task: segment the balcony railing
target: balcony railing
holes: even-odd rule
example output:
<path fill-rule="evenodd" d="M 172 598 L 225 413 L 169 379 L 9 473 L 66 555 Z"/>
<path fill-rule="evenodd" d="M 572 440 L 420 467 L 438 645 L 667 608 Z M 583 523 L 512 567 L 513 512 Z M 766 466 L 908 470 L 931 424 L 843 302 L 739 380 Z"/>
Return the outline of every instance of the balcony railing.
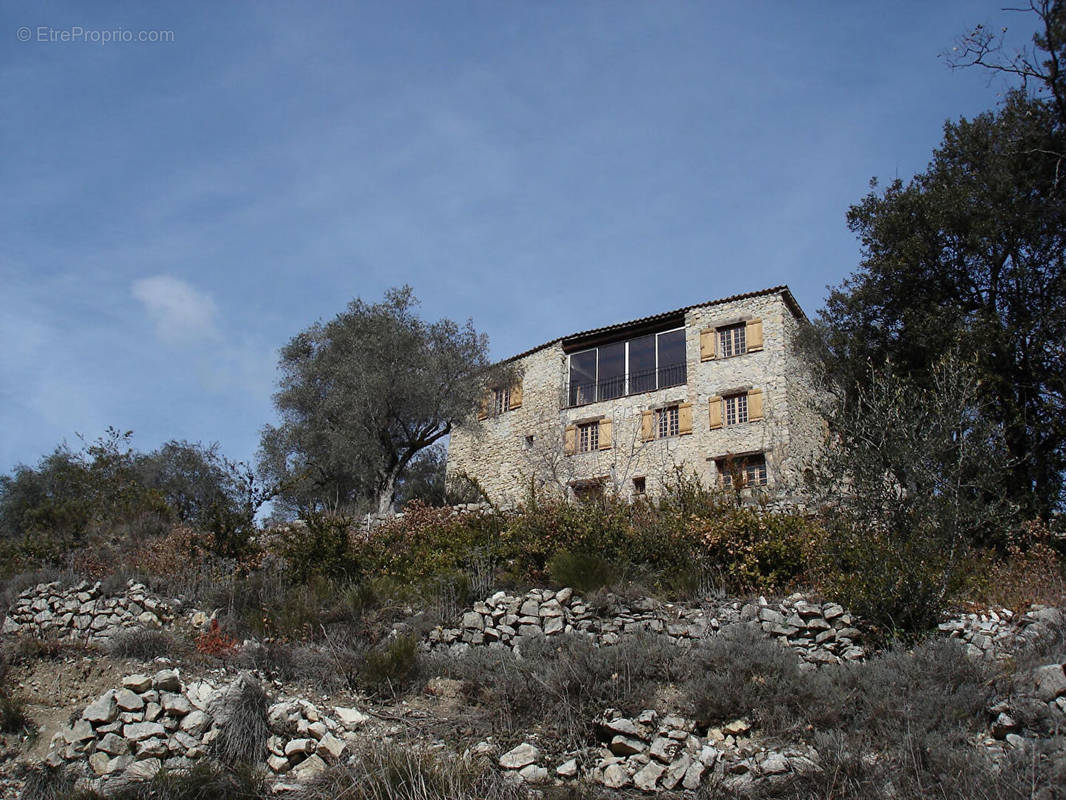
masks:
<path fill-rule="evenodd" d="M 585 405 L 591 403 L 655 390 L 685 384 L 687 380 L 687 363 L 679 363 L 599 381 L 577 383 L 573 382 L 568 384 L 564 405 L 569 407 Z"/>

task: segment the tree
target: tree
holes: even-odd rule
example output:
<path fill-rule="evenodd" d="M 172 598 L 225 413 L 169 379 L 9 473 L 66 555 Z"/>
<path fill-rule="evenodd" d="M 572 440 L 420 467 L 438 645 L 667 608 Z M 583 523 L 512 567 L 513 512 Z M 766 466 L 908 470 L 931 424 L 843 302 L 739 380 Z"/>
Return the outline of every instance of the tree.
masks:
<path fill-rule="evenodd" d="M 358 298 L 329 323 L 316 323 L 296 336 L 281 350 L 279 391 L 273 397 L 282 423 L 263 429 L 260 465 L 279 483 L 282 502 L 292 510 L 350 510 L 368 501 L 381 514 L 392 511 L 398 482 L 418 453 L 445 437 L 457 422 L 471 415 L 480 399 L 485 380 L 504 371 L 489 369 L 487 337 L 476 332 L 469 321 L 462 327 L 447 319 L 427 324 L 415 314 L 416 301 L 410 286 L 387 291 L 382 302 L 370 305 Z"/>
<path fill-rule="evenodd" d="M 1033 35 L 1033 47 L 1023 47 L 1011 55 L 1004 55 L 1007 26 L 996 32 L 980 24 L 960 38 L 959 42 L 948 55 L 948 62 L 954 69 L 978 67 L 1017 79 L 1023 91 L 1043 100 L 1051 107 L 1060 128 L 1066 126 L 1066 32 L 1066 7 L 1058 0 L 1029 0 L 1027 7 L 1005 9 L 1012 11 L 1034 14 L 1038 20 L 1038 31 Z M 1058 160 L 1064 157 L 1060 150 L 1053 153 Z"/>
<path fill-rule="evenodd" d="M 869 370 L 853 393 L 839 397 L 836 407 L 829 409 L 830 437 L 812 476 L 812 493 L 832 512 L 823 515 L 831 533 L 826 542 L 827 568 L 823 580 L 830 592 L 848 607 L 887 629 L 912 633 L 934 626 L 951 590 L 958 587 L 962 566 L 972 548 L 1004 543 L 1017 524 L 1017 507 L 1009 499 L 1001 477 L 1010 464 L 1001 427 L 991 420 L 980 384 L 977 361 L 952 350 L 939 359 L 920 381 L 894 371 L 890 363 Z"/>
<path fill-rule="evenodd" d="M 848 224 L 862 241 L 862 267 L 831 293 L 817 323 L 835 379 L 854 396 L 870 367 L 891 363 L 898 372 L 926 386 L 933 366 L 955 345 L 976 356 L 976 378 L 990 421 L 1002 427 L 1010 466 L 1002 476 L 1010 496 L 1031 514 L 1045 516 L 1062 505 L 1066 451 L 1066 185 L 1059 183 L 1057 160 L 1046 154 L 1064 151 L 1054 106 L 1015 90 L 999 110 L 946 124 L 944 138 L 927 169 L 907 183 L 897 180 L 880 192 L 877 188 L 848 211 Z"/>

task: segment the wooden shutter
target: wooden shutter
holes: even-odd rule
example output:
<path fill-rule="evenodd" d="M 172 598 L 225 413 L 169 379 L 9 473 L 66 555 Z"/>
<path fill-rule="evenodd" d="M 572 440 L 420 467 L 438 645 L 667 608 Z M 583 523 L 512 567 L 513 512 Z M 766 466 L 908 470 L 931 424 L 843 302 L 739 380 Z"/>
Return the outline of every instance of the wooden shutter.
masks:
<path fill-rule="evenodd" d="M 478 418 L 480 421 L 488 418 L 490 414 L 490 410 L 493 398 L 492 393 L 487 391 L 482 394 L 479 405 Z"/>
<path fill-rule="evenodd" d="M 752 389 L 747 394 L 748 421 L 759 421 L 764 419 L 763 406 L 763 393 L 761 389 Z"/>
<path fill-rule="evenodd" d="M 654 428 L 653 411 L 649 410 L 642 411 L 641 428 L 642 440 L 646 442 L 654 439 Z"/>
<path fill-rule="evenodd" d="M 723 400 L 721 396 L 715 396 L 709 399 L 709 412 L 710 430 L 719 429 L 723 427 Z"/>
<path fill-rule="evenodd" d="M 761 351 L 763 348 L 763 331 L 761 319 L 754 319 L 746 322 L 746 344 L 747 352 Z"/>
<path fill-rule="evenodd" d="M 713 327 L 700 332 L 700 355 L 701 361 L 711 360 L 715 358 L 716 331 Z"/>
<path fill-rule="evenodd" d="M 510 391 L 509 408 L 512 410 L 520 408 L 522 404 L 523 395 L 522 392 L 522 382 L 520 381 L 512 387 Z"/>
<path fill-rule="evenodd" d="M 678 407 L 679 431 L 679 435 L 692 434 L 692 412 L 691 403 L 680 403 Z"/>
<path fill-rule="evenodd" d="M 565 427 L 564 444 L 564 451 L 565 455 L 574 455 L 576 451 L 576 437 L 577 429 L 576 425 L 569 425 Z"/>
<path fill-rule="evenodd" d="M 612 434 L 613 422 L 611 418 L 604 418 L 599 421 L 598 443 L 598 449 L 604 450 L 612 448 Z"/>

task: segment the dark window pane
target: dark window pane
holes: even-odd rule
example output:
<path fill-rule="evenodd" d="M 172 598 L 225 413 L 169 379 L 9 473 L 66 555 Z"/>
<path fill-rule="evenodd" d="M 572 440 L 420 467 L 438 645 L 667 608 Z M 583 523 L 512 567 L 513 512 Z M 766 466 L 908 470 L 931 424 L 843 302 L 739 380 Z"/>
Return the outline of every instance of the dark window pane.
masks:
<path fill-rule="evenodd" d="M 679 385 L 686 381 L 685 334 L 684 329 L 658 335 L 658 387 L 662 387 Z"/>
<path fill-rule="evenodd" d="M 629 341 L 629 393 L 636 393 L 648 391 L 656 389 L 655 356 L 655 335 L 649 335 Z"/>
<path fill-rule="evenodd" d="M 625 342 L 598 347 L 599 356 L 598 375 L 599 392 L 597 396 L 599 400 L 615 398 L 624 394 L 625 388 Z"/>
<path fill-rule="evenodd" d="M 588 351 L 571 355 L 570 366 L 569 405 L 581 405 L 595 401 L 597 351 L 593 349 Z"/>

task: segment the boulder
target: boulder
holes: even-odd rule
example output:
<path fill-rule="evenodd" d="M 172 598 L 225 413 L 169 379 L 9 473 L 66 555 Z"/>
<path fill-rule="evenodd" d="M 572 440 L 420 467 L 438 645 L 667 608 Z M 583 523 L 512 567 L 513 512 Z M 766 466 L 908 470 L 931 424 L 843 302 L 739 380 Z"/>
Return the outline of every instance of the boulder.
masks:
<path fill-rule="evenodd" d="M 538 748 L 527 742 L 517 746 L 500 757 L 499 762 L 499 766 L 505 769 L 518 770 L 536 762 L 540 759 L 541 754 Z"/>

